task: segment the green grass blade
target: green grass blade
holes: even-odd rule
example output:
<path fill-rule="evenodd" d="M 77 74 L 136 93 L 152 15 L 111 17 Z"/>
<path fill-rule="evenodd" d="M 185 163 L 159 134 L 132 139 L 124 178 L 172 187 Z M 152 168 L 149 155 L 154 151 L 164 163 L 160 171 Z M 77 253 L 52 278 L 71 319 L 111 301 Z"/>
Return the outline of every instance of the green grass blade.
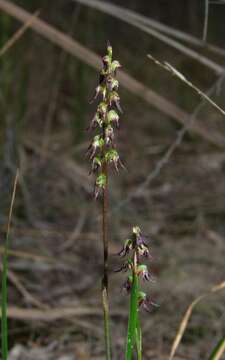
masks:
<path fill-rule="evenodd" d="M 216 346 L 213 350 L 212 354 L 210 355 L 209 360 L 217 360 L 221 359 L 222 355 L 225 353 L 225 334 L 224 337 L 221 339 L 220 340 Z"/>
<path fill-rule="evenodd" d="M 10 227 L 12 216 L 13 206 L 15 198 L 17 182 L 18 182 L 18 178 L 19 174 L 17 170 L 14 182 L 10 208 L 8 219 L 7 229 L 6 233 L 5 246 L 3 256 L 2 280 L 2 292 L 1 315 L 1 344 L 2 356 L 2 360 L 7 360 L 8 358 L 8 333 L 7 310 L 7 283 L 8 263 L 8 259 L 9 239 Z"/>
<path fill-rule="evenodd" d="M 133 280 L 131 292 L 130 303 L 129 318 L 128 323 L 127 342 L 126 351 L 126 355 L 125 359 L 128 360 L 132 360 L 132 357 L 136 340 L 137 323 L 138 311 L 138 277 L 134 272 L 133 274 Z"/>
<path fill-rule="evenodd" d="M 8 256 L 7 252 L 8 246 L 8 240 L 9 238 L 7 233 L 6 237 L 5 248 L 3 256 L 3 260 L 2 279 L 2 298 L 1 311 L 2 315 L 1 320 L 1 333 L 2 353 L 2 360 L 7 360 L 8 356 L 8 334 L 7 313 L 7 281 L 8 261 Z"/>

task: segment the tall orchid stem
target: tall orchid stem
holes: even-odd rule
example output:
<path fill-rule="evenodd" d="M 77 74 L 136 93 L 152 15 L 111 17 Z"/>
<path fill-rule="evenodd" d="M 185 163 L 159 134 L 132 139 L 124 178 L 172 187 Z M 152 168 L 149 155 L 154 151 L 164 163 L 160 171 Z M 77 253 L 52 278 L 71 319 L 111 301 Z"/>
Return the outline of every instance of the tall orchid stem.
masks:
<path fill-rule="evenodd" d="M 110 328 L 109 307 L 108 284 L 108 167 L 107 162 L 104 161 L 102 169 L 106 179 L 105 187 L 103 191 L 102 208 L 102 230 L 103 250 L 104 262 L 103 267 L 102 290 L 102 300 L 103 304 L 104 322 L 105 343 L 106 351 L 106 359 L 111 360 L 111 345 Z M 105 130 L 103 125 L 103 137 L 105 140 Z M 103 151 L 104 153 L 104 148 Z"/>
<path fill-rule="evenodd" d="M 120 98 L 117 92 L 119 86 L 119 82 L 116 78 L 116 70 L 121 67 L 118 61 L 112 59 L 112 46 L 107 42 L 107 53 L 102 59 L 103 65 L 100 74 L 98 86 L 96 86 L 94 98 L 95 100 L 100 94 L 102 99 L 98 106 L 94 118 L 92 119 L 90 128 L 94 130 L 98 128 L 98 134 L 94 136 L 94 138 L 88 149 L 89 156 L 92 161 L 92 172 L 96 175 L 94 193 L 95 198 L 96 200 L 100 192 L 103 195 L 102 200 L 102 231 L 103 253 L 104 264 L 103 266 L 102 289 L 102 296 L 104 319 L 104 326 L 106 350 L 106 360 L 111 360 L 111 347 L 110 328 L 109 305 L 108 278 L 108 193 L 109 189 L 108 182 L 108 169 L 109 165 L 114 165 L 117 171 L 120 163 L 119 156 L 114 143 L 114 128 L 119 122 L 119 116 L 114 108 L 116 107 L 120 111 Z"/>

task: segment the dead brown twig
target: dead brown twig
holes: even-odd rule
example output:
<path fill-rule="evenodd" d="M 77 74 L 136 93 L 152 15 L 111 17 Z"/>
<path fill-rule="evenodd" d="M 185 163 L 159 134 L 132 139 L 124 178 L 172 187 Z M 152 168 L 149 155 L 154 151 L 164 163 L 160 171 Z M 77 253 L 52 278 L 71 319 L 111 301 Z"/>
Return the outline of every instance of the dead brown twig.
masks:
<path fill-rule="evenodd" d="M 92 316 L 101 315 L 101 309 L 97 308 L 89 307 L 69 307 L 63 308 L 63 307 L 52 309 L 45 310 L 41 309 L 26 309 L 8 305 L 8 317 L 11 318 L 24 321 L 42 321 L 49 322 L 67 318 L 69 319 L 74 316 L 86 316 L 84 315 Z M 1 317 L 1 312 L 0 315 Z"/>
<path fill-rule="evenodd" d="M 39 321 L 50 322 L 65 319 L 72 320 L 71 317 L 94 316 L 102 316 L 102 311 L 100 307 L 86 306 L 67 307 L 53 308 L 45 310 L 41 309 L 29 309 L 21 308 L 9 305 L 8 308 L 8 317 L 14 319 L 25 321 Z M 117 310 L 119 311 L 114 311 L 112 315 L 117 315 L 115 316 L 121 315 L 121 311 Z M 1 318 L 1 311 L 0 316 Z"/>
<path fill-rule="evenodd" d="M 225 117 L 225 110 L 223 109 L 217 104 L 205 93 L 201 90 L 189 80 L 180 72 L 167 62 L 161 62 L 149 54 L 148 57 L 149 59 L 162 68 L 168 72 L 172 75 L 176 77 L 184 83 L 189 87 L 193 89 L 198 95 L 206 101 L 217 110 Z"/>
<path fill-rule="evenodd" d="M 28 291 L 19 278 L 13 271 L 9 270 L 8 273 L 8 278 L 13 284 L 25 299 L 27 301 L 31 304 L 38 308 L 42 309 L 46 309 L 49 307 L 47 306 L 41 302 Z"/>

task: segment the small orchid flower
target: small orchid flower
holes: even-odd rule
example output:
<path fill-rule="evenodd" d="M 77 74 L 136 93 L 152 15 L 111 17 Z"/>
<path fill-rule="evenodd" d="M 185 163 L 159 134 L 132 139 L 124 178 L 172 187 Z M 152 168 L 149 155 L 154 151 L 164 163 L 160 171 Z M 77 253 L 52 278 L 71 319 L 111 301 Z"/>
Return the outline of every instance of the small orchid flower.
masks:
<path fill-rule="evenodd" d="M 94 96 L 93 97 L 90 101 L 91 104 L 92 102 L 93 104 L 94 100 L 96 100 L 99 95 L 102 94 L 103 98 L 104 101 L 105 99 L 106 91 L 106 87 L 102 82 L 96 87 Z"/>
<path fill-rule="evenodd" d="M 113 128 L 110 124 L 106 127 L 105 132 L 105 142 L 107 146 L 112 145 L 114 145 L 114 132 Z"/>
<path fill-rule="evenodd" d="M 103 69 L 106 71 L 107 70 L 111 60 L 109 55 L 106 55 L 102 57 Z"/>
<path fill-rule="evenodd" d="M 94 173 L 96 173 L 102 166 L 102 162 L 100 157 L 99 156 L 95 156 L 93 159 L 92 164 L 92 170 L 90 170 Z"/>
<path fill-rule="evenodd" d="M 118 111 L 120 111 L 121 114 L 123 112 L 121 107 L 120 104 L 120 98 L 117 92 L 115 91 L 114 91 L 110 93 L 110 97 L 109 102 L 110 100 L 110 105 L 113 105 L 113 103 L 116 107 Z"/>
<path fill-rule="evenodd" d="M 129 293 L 132 287 L 133 279 L 132 275 L 130 275 L 130 277 L 129 275 L 123 285 L 123 289 L 128 293 Z"/>
<path fill-rule="evenodd" d="M 105 155 L 105 159 L 107 163 L 113 163 L 115 167 L 117 172 L 119 171 L 118 165 L 119 166 L 120 164 L 123 168 L 124 167 L 121 161 L 120 160 L 118 153 L 115 149 L 110 149 L 112 150 L 107 151 Z"/>
<path fill-rule="evenodd" d="M 101 128 L 103 123 L 102 119 L 98 113 L 96 113 L 93 118 L 92 117 L 91 123 L 89 127 L 86 129 L 88 130 L 92 129 L 93 130 L 97 128 L 99 126 Z"/>
<path fill-rule="evenodd" d="M 111 91 L 117 91 L 119 86 L 119 84 L 118 80 L 111 76 L 109 78 L 108 76 L 107 82 L 106 84 L 110 92 Z"/>
<path fill-rule="evenodd" d="M 151 311 L 151 307 L 154 306 L 158 307 L 159 305 L 153 302 L 148 295 L 145 295 L 147 294 L 141 291 L 139 291 L 138 298 L 138 302 L 139 308 L 142 308 L 148 312 L 149 312 Z"/>
<path fill-rule="evenodd" d="M 107 115 L 107 120 L 108 122 L 113 124 L 115 123 L 118 129 L 119 125 L 119 116 L 115 110 L 110 110 Z"/>
<path fill-rule="evenodd" d="M 151 277 L 149 272 L 147 266 L 143 264 L 139 265 L 138 264 L 137 271 L 137 275 L 142 277 L 143 280 L 149 281 Z"/>
<path fill-rule="evenodd" d="M 116 74 L 117 69 L 121 68 L 122 67 L 120 63 L 118 62 L 120 61 L 114 60 L 111 65 L 111 71 Z"/>
<path fill-rule="evenodd" d="M 133 245 L 132 240 L 128 239 L 126 241 L 125 239 L 124 245 L 122 249 L 118 254 L 119 256 L 124 257 L 128 254 L 131 249 L 132 251 Z"/>
<path fill-rule="evenodd" d="M 107 107 L 108 107 L 106 102 L 103 101 L 98 105 L 97 112 L 98 113 L 100 117 L 104 117 L 106 115 L 107 111 Z"/>
<path fill-rule="evenodd" d="M 89 145 L 88 150 L 87 152 L 91 160 L 93 159 L 95 155 L 98 150 L 101 150 L 104 145 L 104 139 L 100 136 L 102 135 L 96 135 L 93 140 L 91 144 Z"/>
<path fill-rule="evenodd" d="M 107 179 L 106 178 L 105 174 L 104 173 L 100 173 L 97 177 L 95 183 L 94 192 L 94 196 L 96 200 L 98 196 L 101 191 L 105 188 Z"/>
<path fill-rule="evenodd" d="M 133 232 L 134 240 L 136 243 L 139 255 L 142 256 L 146 257 L 150 257 L 150 255 L 147 243 L 147 239 L 146 237 L 142 235 L 140 228 L 137 226 L 133 228 Z"/>
<path fill-rule="evenodd" d="M 129 259 L 124 263 L 123 263 L 121 267 L 113 271 L 116 272 L 122 272 L 120 271 L 124 272 L 128 272 L 126 271 L 131 270 L 133 265 L 131 259 Z"/>

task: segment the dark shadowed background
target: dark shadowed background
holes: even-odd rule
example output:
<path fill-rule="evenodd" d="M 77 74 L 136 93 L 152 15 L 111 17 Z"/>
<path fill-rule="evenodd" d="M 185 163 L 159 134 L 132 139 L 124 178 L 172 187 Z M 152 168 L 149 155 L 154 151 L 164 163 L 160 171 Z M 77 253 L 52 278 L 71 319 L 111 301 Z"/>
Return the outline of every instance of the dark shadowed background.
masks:
<path fill-rule="evenodd" d="M 110 294 L 114 355 L 116 359 L 122 359 L 128 312 L 128 298 L 121 290 L 125 275 L 113 271 L 121 262 L 115 255 L 134 225 L 139 225 L 149 238 L 152 255 L 151 270 L 157 281 L 146 286 L 152 298 L 160 307 L 153 308 L 151 314 L 142 314 L 145 359 L 168 359 L 168 355 L 179 324 L 187 307 L 196 297 L 224 280 L 225 230 L 225 124 L 223 116 L 180 81 L 151 62 L 147 57 L 148 53 L 162 61 L 168 61 L 205 92 L 209 91 L 213 100 L 223 108 L 225 91 L 222 71 L 218 72 L 147 33 L 126 22 L 70 0 L 14 0 L 13 3 L 32 13 L 40 9 L 40 18 L 98 55 L 104 55 L 107 39 L 111 42 L 115 58 L 123 65 L 123 70 L 145 86 L 135 94 L 133 88 L 120 88 L 121 104 L 124 112 L 121 118 L 121 127 L 117 135 L 119 153 L 127 169 L 117 174 L 112 170 L 110 177 Z M 2 252 L 14 176 L 18 166 L 20 170 L 10 241 L 9 306 L 16 308 L 10 315 L 10 347 L 17 355 L 12 359 L 47 360 L 104 359 L 104 342 L 100 290 L 102 263 L 102 250 L 100 234 L 100 203 L 93 200 L 93 178 L 89 174 L 89 163 L 85 155 L 91 135 L 86 131 L 97 104 L 88 104 L 98 80 L 97 71 L 85 63 L 44 37 L 29 29 L 0 59 L 0 228 Z M 194 311 L 175 359 L 204 360 L 224 332 L 224 318 L 225 298 L 223 290 L 202 301 Z M 205 17 L 205 1 L 187 0 L 113 0 L 106 3 L 122 6 L 202 40 Z M 195 45 L 176 39 L 188 49 L 192 49 L 223 69 L 225 62 L 225 4 L 209 4 L 207 41 L 224 51 L 218 54 L 203 46 Z M 23 24 L 7 14 L 0 7 L 0 42 L 1 48 Z M 175 115 L 164 105 L 157 105 L 152 97 L 146 102 L 145 93 L 147 87 L 183 111 L 185 116 Z M 201 130 L 189 129 L 181 139 L 183 125 L 189 119 Z M 68 308 L 77 310 L 76 314 L 67 317 L 63 311 Z M 56 309 L 57 319 L 47 318 L 52 309 Z M 23 310 L 20 320 L 17 313 Z"/>

